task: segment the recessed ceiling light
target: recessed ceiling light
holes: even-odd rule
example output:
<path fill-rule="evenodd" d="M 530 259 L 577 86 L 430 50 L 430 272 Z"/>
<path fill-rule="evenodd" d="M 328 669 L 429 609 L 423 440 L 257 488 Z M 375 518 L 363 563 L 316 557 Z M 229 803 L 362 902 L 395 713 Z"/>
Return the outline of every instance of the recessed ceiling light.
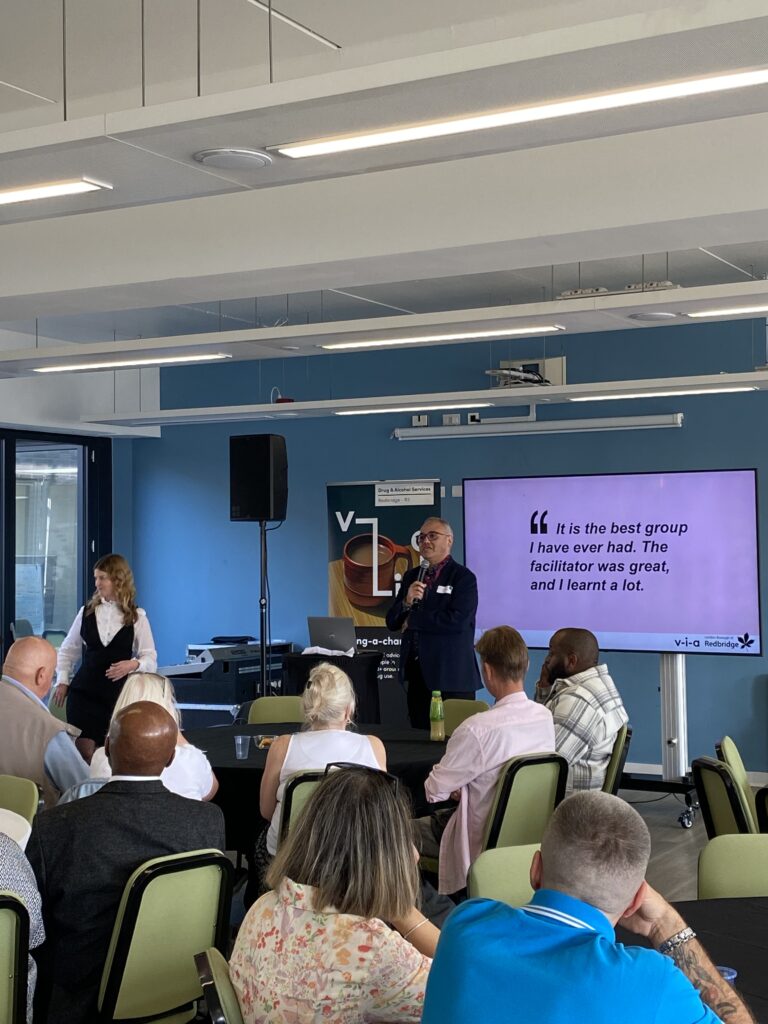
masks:
<path fill-rule="evenodd" d="M 271 156 L 267 153 L 257 149 L 226 147 L 208 149 L 197 152 L 193 155 L 193 159 L 207 167 L 229 170 L 242 171 L 255 171 L 271 165 L 273 161 Z"/>
<path fill-rule="evenodd" d="M 204 363 L 233 358 L 229 353 L 212 353 L 211 354 L 189 355 L 183 355 L 168 357 L 158 357 L 136 358 L 117 361 L 85 362 L 80 363 L 62 364 L 33 368 L 35 373 L 55 373 L 113 369 L 150 366 L 158 366 L 191 363 Z"/>
<path fill-rule="evenodd" d="M 720 387 L 693 389 L 672 389 L 665 391 L 654 391 L 635 393 L 604 394 L 585 396 L 571 397 L 568 401 L 577 402 L 583 402 L 617 400 L 672 397 L 715 394 L 750 392 L 759 390 L 753 386 L 727 386 Z"/>
<path fill-rule="evenodd" d="M 18 186 L 0 191 L 0 205 L 73 195 L 102 190 L 110 190 L 114 187 L 110 184 L 83 177 L 83 178 L 25 186 Z"/>
<path fill-rule="evenodd" d="M 478 403 L 430 405 L 419 405 L 400 407 L 366 408 L 343 410 L 336 411 L 334 415 L 343 416 L 375 414 L 420 412 L 485 408 L 493 406 L 492 402 L 476 402 Z"/>
<path fill-rule="evenodd" d="M 656 102 L 760 85 L 768 84 L 768 69 L 762 69 L 641 87 L 585 97 L 569 99 L 527 107 L 509 109 L 423 124 L 390 128 L 370 132 L 282 144 L 268 147 L 292 158 L 303 158 L 447 136 L 468 132 L 504 127 L 606 110 L 622 108 Z"/>
<path fill-rule="evenodd" d="M 678 314 L 673 312 L 659 311 L 647 311 L 628 314 L 628 318 L 638 321 L 649 322 L 656 322 L 665 321 L 678 318 Z"/>
<path fill-rule="evenodd" d="M 694 312 L 688 312 L 684 315 L 690 318 L 725 317 L 752 314 L 761 314 L 768 313 L 768 305 L 763 304 L 754 306 L 738 307 L 727 309 L 721 309 L 705 310 Z"/>
<path fill-rule="evenodd" d="M 327 343 L 318 346 L 327 350 L 343 350 L 410 345 L 449 341 L 489 339 L 494 338 L 506 338 L 523 335 L 533 335 L 563 331 L 567 328 L 560 325 L 536 325 L 534 326 L 464 332 L 449 332 L 431 335 Z"/>

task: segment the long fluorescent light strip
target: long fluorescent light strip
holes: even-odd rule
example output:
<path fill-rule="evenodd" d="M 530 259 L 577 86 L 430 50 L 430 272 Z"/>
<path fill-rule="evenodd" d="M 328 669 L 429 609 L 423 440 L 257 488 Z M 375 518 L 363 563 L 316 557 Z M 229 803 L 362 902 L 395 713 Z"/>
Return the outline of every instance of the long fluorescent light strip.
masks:
<path fill-rule="evenodd" d="M 249 4 L 262 11 L 269 14 L 277 20 L 301 32 L 309 37 L 334 50 L 341 50 L 341 45 L 325 37 L 297 21 L 279 11 L 260 0 L 246 0 Z"/>
<path fill-rule="evenodd" d="M 31 186 L 21 186 L 0 191 L 0 205 L 10 204 L 49 198 L 53 198 L 84 193 L 101 190 L 111 190 L 113 186 L 109 184 L 86 178 L 39 184 Z"/>
<path fill-rule="evenodd" d="M 653 416 L 610 417 L 599 419 L 556 420 L 532 422 L 526 421 L 516 424 L 507 422 L 495 424 L 492 419 L 476 425 L 436 427 L 424 427 L 396 428 L 391 435 L 398 440 L 426 440 L 507 436 L 529 434 L 546 434 L 607 431 L 629 429 L 646 429 L 679 428 L 683 426 L 684 418 L 680 412 Z"/>
<path fill-rule="evenodd" d="M 140 367 L 186 364 L 187 363 L 204 363 L 233 358 L 231 354 L 220 353 L 213 354 L 137 359 L 105 362 L 94 362 L 45 366 L 33 368 L 35 373 L 55 373 Z"/>
<path fill-rule="evenodd" d="M 395 413 L 407 413 L 437 411 L 443 411 L 484 408 L 492 407 L 493 403 L 489 402 L 479 402 L 477 403 L 449 404 L 445 405 L 420 405 L 400 407 L 362 408 L 336 411 L 334 415 L 343 416 Z"/>
<path fill-rule="evenodd" d="M 753 386 L 734 386 L 732 387 L 719 387 L 695 389 L 688 389 L 631 393 L 606 394 L 572 397 L 568 399 L 572 402 L 585 402 L 651 398 L 676 397 L 698 395 L 737 393 L 756 391 L 760 389 Z"/>
<path fill-rule="evenodd" d="M 335 137 L 283 144 L 267 147 L 291 158 L 302 158 L 357 150 L 528 123 L 588 113 L 768 84 L 768 68 L 757 71 L 741 72 L 644 87 L 520 108 L 516 108 L 412 126 L 386 129 L 343 137 Z"/>
<path fill-rule="evenodd" d="M 398 346 L 413 344 L 465 340 L 473 340 L 491 338 L 504 338 L 525 335 L 524 336 L 563 331 L 567 329 L 561 325 L 537 325 L 537 326 L 468 332 L 449 333 L 401 338 L 378 339 L 329 343 L 318 346 L 326 350 L 344 350 L 361 349 L 375 347 Z"/>
<path fill-rule="evenodd" d="M 684 314 L 686 317 L 693 318 L 719 317 L 734 316 L 739 315 L 768 313 L 768 305 L 759 305 L 759 306 L 737 307 L 739 308 L 707 310 L 694 312 L 688 312 Z"/>

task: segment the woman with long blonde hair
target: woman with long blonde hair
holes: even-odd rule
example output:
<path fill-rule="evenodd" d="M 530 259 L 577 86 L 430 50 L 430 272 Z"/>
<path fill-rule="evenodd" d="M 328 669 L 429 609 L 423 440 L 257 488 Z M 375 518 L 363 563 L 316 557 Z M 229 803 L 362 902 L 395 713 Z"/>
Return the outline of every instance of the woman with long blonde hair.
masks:
<path fill-rule="evenodd" d="M 157 667 L 157 655 L 146 611 L 136 605 L 136 589 L 131 568 L 123 556 L 113 553 L 100 558 L 93 567 L 95 590 L 90 600 L 78 613 L 59 651 L 57 667 L 57 685 L 52 699 L 59 707 L 67 699 L 67 720 L 82 731 L 76 743 L 85 760 L 90 762 L 96 747 L 103 743 L 115 704 L 127 675 L 134 671 L 155 672 Z"/>

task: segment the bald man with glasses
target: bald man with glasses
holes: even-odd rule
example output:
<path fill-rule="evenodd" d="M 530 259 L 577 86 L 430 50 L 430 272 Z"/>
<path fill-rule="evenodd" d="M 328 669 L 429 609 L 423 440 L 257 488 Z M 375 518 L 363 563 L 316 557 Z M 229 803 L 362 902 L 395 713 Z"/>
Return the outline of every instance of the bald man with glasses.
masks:
<path fill-rule="evenodd" d="M 428 565 L 420 580 L 420 568 L 414 568 L 405 573 L 395 600 L 387 613 L 386 622 L 389 629 L 403 632 L 400 662 L 400 679 L 406 683 L 409 717 L 413 728 L 428 729 L 431 692 L 438 689 L 444 697 L 473 700 L 481 683 L 474 651 L 474 634 L 478 595 L 475 574 L 452 559 L 453 531 L 449 523 L 440 518 L 428 518 L 422 526 L 417 538 L 422 561 Z"/>

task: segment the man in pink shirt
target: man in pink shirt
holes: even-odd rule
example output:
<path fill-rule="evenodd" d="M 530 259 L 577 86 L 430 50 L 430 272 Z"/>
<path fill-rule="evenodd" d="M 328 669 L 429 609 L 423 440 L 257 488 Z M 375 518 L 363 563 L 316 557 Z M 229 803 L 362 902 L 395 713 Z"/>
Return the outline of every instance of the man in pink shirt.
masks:
<path fill-rule="evenodd" d="M 486 687 L 496 701 L 488 712 L 474 715 L 464 721 L 450 737 L 445 754 L 425 782 L 426 797 L 433 804 L 450 798 L 459 801 L 458 806 L 447 820 L 444 811 L 417 821 L 421 836 L 421 852 L 427 856 L 439 856 L 439 892 L 449 894 L 464 889 L 469 865 L 479 855 L 486 822 L 493 800 L 495 787 L 501 768 L 510 758 L 522 754 L 555 750 L 554 720 L 549 710 L 528 698 L 524 691 L 524 680 L 529 664 L 528 651 L 521 635 L 510 626 L 499 626 L 485 632 L 476 645 Z"/>

